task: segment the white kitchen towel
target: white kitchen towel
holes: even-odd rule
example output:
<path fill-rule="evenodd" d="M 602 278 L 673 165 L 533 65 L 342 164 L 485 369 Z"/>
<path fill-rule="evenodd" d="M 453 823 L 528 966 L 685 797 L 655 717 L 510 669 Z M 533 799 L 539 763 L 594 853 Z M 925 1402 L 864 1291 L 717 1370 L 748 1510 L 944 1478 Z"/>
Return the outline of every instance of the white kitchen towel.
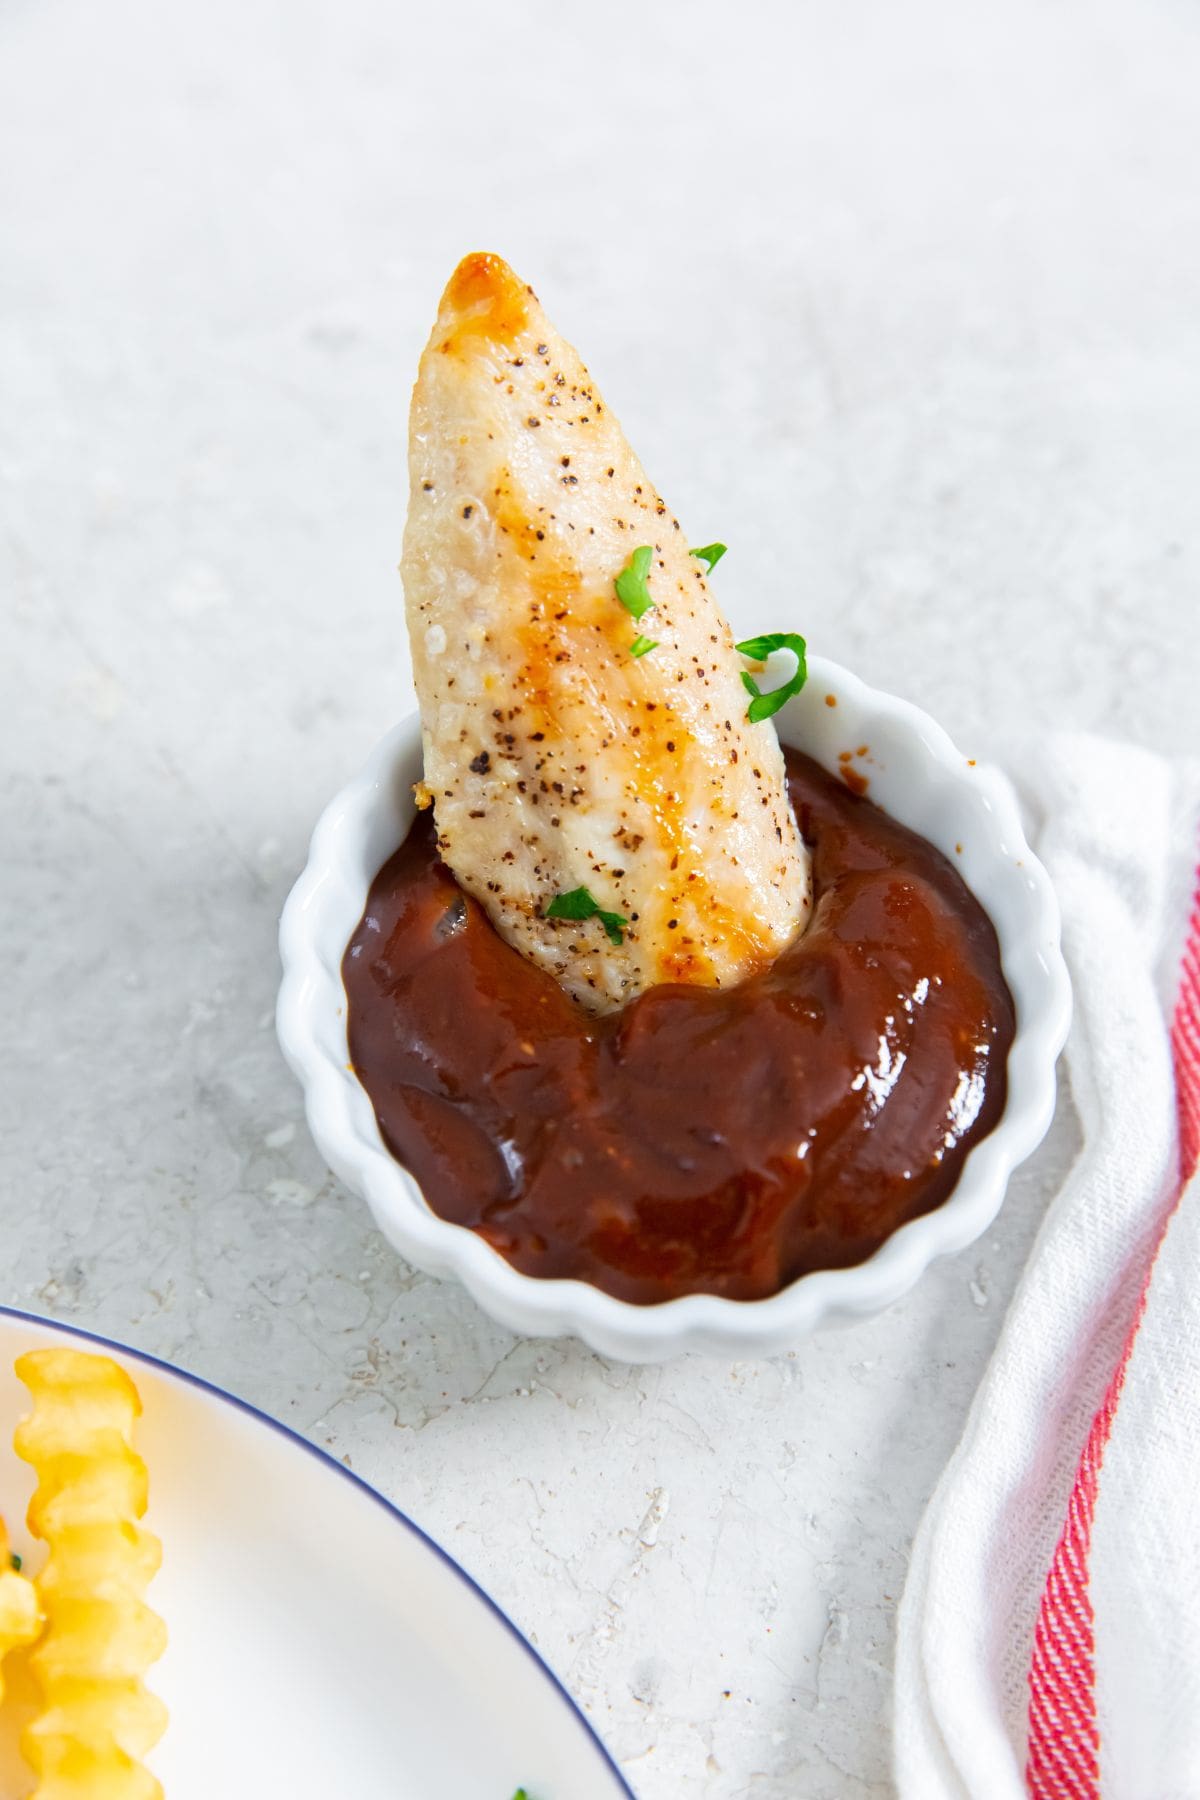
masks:
<path fill-rule="evenodd" d="M 963 1433 L 919 1528 L 899 1615 L 895 1691 L 895 1774 L 900 1800 L 1184 1800 L 1200 1797 L 1200 1182 L 1193 1180 L 1200 1129 L 1200 909 L 1195 905 L 1200 771 L 1092 738 L 1068 737 L 1042 748 L 1023 785 L 1043 813 L 1037 846 L 1058 892 L 1076 1009 L 1066 1056 L 1084 1141 L 1073 1170 L 1048 1209 Z"/>

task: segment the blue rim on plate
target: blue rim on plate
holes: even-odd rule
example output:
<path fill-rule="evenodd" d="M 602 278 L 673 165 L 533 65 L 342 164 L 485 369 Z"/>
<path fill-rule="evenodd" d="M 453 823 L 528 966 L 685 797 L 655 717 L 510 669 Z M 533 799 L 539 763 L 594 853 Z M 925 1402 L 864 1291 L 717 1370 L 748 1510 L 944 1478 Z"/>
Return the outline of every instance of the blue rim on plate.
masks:
<path fill-rule="evenodd" d="M 350 1482 L 430 1549 L 491 1612 L 555 1690 L 586 1731 L 628 1800 L 637 1800 L 615 1760 L 576 1701 L 526 1637 L 485 1589 L 434 1539 L 396 1505 L 351 1469 L 295 1430 L 239 1396 L 182 1367 L 94 1331 L 8 1305 L 0 1304 L 0 1316 L 84 1340 L 178 1379 L 228 1405 L 264 1425 L 315 1458 L 340 1479 Z"/>

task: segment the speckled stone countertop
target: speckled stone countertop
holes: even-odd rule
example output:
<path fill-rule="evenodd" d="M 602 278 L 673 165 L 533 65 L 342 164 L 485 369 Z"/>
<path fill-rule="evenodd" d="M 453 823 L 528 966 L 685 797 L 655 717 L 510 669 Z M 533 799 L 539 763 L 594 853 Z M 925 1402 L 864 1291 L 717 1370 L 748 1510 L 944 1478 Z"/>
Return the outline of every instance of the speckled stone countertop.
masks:
<path fill-rule="evenodd" d="M 0 20 L 0 556 L 5 1068 L 0 1094 L 5 1300 L 116 1334 L 231 1387 L 305 1432 L 392 1495 L 475 1573 L 564 1675 L 646 1800 L 886 1796 L 893 1614 L 917 1517 L 957 1432 L 1043 1208 L 1077 1143 L 1069 1098 L 991 1232 L 884 1317 L 763 1363 L 612 1367 L 571 1342 L 515 1341 L 458 1291 L 400 1265 L 314 1153 L 273 1037 L 276 920 L 318 810 L 411 699 L 398 578 L 408 385 L 445 276 L 464 249 L 492 247 L 512 259 L 586 358 L 692 538 L 730 543 L 717 586 L 738 627 L 801 626 L 816 647 L 934 711 L 971 755 L 1063 723 L 1119 734 L 1166 751 L 1200 748 L 1200 184 L 1200 18 L 1167 1 L 1006 6 L 550 5 L 143 4 L 13 0 Z"/>

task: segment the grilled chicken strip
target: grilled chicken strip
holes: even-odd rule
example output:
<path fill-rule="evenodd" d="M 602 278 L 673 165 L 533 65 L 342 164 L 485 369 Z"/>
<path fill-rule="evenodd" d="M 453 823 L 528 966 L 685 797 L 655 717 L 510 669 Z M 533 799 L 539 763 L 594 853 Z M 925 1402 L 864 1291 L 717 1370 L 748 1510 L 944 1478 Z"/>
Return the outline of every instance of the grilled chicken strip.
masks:
<path fill-rule="evenodd" d="M 417 799 L 434 807 L 440 852 L 464 890 L 480 902 L 503 937 L 593 1012 L 609 1011 L 659 983 L 733 984 L 765 965 L 798 934 L 812 902 L 808 858 L 788 803 L 781 750 L 771 723 L 750 724 L 734 640 L 680 527 L 654 489 L 575 351 L 553 330 L 533 293 L 498 256 L 475 254 L 462 261 L 447 287 L 414 389 L 410 434 L 411 493 L 402 568 L 426 760 Z M 646 586 L 654 608 L 636 621 L 615 594 L 614 582 L 643 545 L 653 549 Z M 581 888 L 613 919 L 546 917 L 551 901 Z M 630 652 L 639 635 L 655 645 L 639 657 Z"/>

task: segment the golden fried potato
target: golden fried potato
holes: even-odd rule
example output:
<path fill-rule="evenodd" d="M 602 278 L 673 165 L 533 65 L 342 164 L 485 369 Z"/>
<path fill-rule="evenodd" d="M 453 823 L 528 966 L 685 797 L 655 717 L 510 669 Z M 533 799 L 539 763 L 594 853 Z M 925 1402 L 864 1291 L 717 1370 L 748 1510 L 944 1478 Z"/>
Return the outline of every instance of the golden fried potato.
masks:
<path fill-rule="evenodd" d="M 56 1747 L 37 1763 L 26 1746 L 25 1754 L 37 1770 L 39 1781 L 31 1800 L 163 1800 L 162 1786 L 144 1766 L 114 1747 L 105 1752 L 96 1751 L 73 1738 Z"/>
<path fill-rule="evenodd" d="M 33 1800 L 161 1800 L 161 1787 L 140 1762 L 166 1727 L 166 1708 L 145 1687 L 141 1678 L 166 1647 L 165 1625 L 145 1603 L 145 1590 L 161 1561 L 161 1545 L 138 1522 L 147 1507 L 147 1472 L 131 1441 L 141 1402 L 131 1378 L 108 1356 L 63 1349 L 28 1352 L 15 1364 L 35 1403 L 14 1434 L 16 1453 L 33 1466 L 39 1481 L 28 1512 L 29 1529 L 47 1542 L 49 1555 L 35 1583 L 46 1629 L 29 1660 L 44 1706 L 22 1736 L 23 1752 L 40 1779 Z"/>
<path fill-rule="evenodd" d="M 42 1629 L 43 1615 L 34 1584 L 13 1565 L 7 1530 L 4 1520 L 0 1517 L 0 1663 L 9 1651 L 33 1643 Z M 4 1692 L 3 1677 L 0 1673 L 0 1700 Z"/>

